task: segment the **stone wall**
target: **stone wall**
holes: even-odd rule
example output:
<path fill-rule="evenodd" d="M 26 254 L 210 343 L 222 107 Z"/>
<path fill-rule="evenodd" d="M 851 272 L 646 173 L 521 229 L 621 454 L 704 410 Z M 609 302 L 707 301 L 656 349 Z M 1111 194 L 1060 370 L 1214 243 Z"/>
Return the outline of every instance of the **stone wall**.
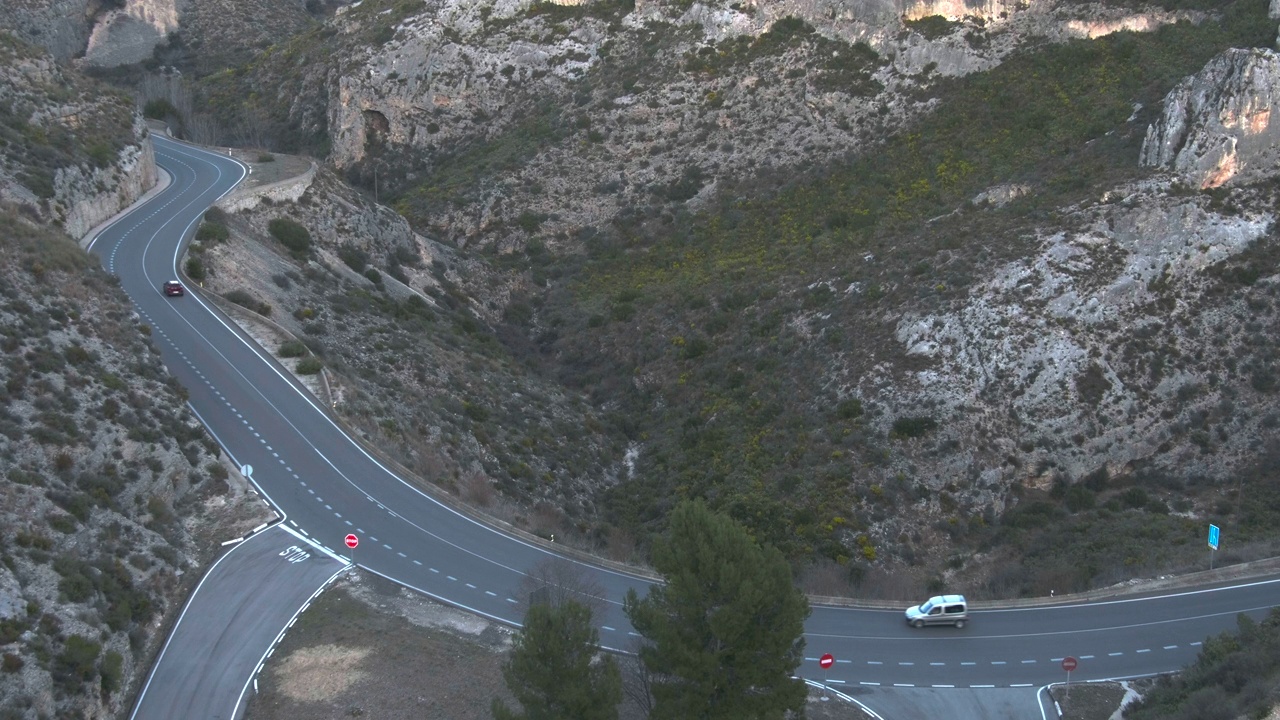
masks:
<path fill-rule="evenodd" d="M 273 203 L 296 202 L 310 186 L 316 174 L 316 166 L 313 162 L 311 167 L 300 176 L 257 187 L 242 186 L 216 204 L 228 213 L 254 209 L 266 199 Z"/>

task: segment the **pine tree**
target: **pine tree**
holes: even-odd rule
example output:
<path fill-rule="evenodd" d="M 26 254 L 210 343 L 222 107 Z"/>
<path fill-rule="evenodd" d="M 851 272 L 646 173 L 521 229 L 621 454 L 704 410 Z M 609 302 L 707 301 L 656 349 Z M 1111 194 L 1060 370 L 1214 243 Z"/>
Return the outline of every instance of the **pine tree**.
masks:
<path fill-rule="evenodd" d="M 591 624 L 591 611 L 582 604 L 570 601 L 557 605 L 542 604 L 531 607 L 526 615 L 523 629 L 517 634 L 510 656 L 502 670 L 507 685 L 523 708 L 523 712 L 512 711 L 499 699 L 493 700 L 492 711 L 496 720 L 616 720 L 622 694 L 620 673 L 613 658 L 606 654 L 596 662 L 598 634 Z"/>
<path fill-rule="evenodd" d="M 668 536 L 654 545 L 652 564 L 664 576 L 665 585 L 654 585 L 643 600 L 630 590 L 623 606 L 635 629 L 647 641 L 640 651 L 641 660 L 654 676 L 654 720 L 773 719 L 804 708 L 807 692 L 803 682 L 791 676 L 803 657 L 803 624 L 809 613 L 807 599 L 792 583 L 789 565 L 778 550 L 759 546 L 732 518 L 712 512 L 701 501 L 681 504 L 672 512 Z"/>

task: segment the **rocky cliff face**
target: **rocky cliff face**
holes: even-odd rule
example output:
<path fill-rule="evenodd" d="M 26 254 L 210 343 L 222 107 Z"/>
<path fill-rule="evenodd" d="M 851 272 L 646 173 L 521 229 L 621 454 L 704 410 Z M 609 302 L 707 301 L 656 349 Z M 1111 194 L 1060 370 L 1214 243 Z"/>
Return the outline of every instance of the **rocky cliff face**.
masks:
<path fill-rule="evenodd" d="M 370 184 L 373 166 L 404 184 L 468 161 L 457 156 L 519 126 L 530 141 L 484 184 L 443 180 L 450 190 L 434 193 L 430 217 L 413 217 L 451 241 L 509 246 L 520 241 L 507 232 L 524 212 L 543 217 L 546 229 L 567 234 L 610 220 L 668 190 L 694 206 L 716 195 L 718 179 L 756 175 L 764 168 L 787 173 L 861 151 L 929 107 L 919 99 L 930 82 L 991 68 L 1029 36 L 1061 40 L 1152 28 L 1182 19 L 1198 20 L 1202 13 L 1089 8 L 1043 3 L 1004 5 L 785 2 L 739 5 L 639 2 L 633 10 L 610 2 L 532 12 L 528 3 L 433 0 L 417 13 L 381 22 L 382 6 L 368 2 L 343 13 L 332 25 L 341 37 L 364 37 L 371 25 L 386 21 L 391 39 L 379 48 L 360 47 L 344 52 L 349 70 L 331 75 L 327 116 L 332 161 Z M 597 152 L 578 152 L 582 141 Z M 931 23 L 911 23 L 928 14 Z"/>
<path fill-rule="evenodd" d="M 7 119 L 30 128 L 0 156 L 0 199 L 22 204 L 75 237 L 82 237 L 88 230 L 132 203 L 155 183 L 156 174 L 150 142 L 146 138 L 146 128 L 127 97 L 84 80 L 30 46 L 15 44 L 0 49 L 5 64 L 0 72 L 0 94 L 16 112 Z"/>
<path fill-rule="evenodd" d="M 95 19 L 83 56 L 85 64 L 100 67 L 111 67 L 141 62 L 152 57 L 155 48 L 166 40 L 168 34 L 179 29 L 180 14 L 177 0 L 126 0 L 123 7 L 104 13 Z"/>
<path fill-rule="evenodd" d="M 1215 188 L 1230 182 L 1247 183 L 1274 176 L 1280 169 L 1280 59 L 1272 49 L 1232 50 L 1216 58 L 1199 73 L 1182 81 L 1166 98 L 1160 121 L 1149 128 L 1142 152 L 1142 161 L 1145 165 L 1168 167 L 1198 188 Z"/>

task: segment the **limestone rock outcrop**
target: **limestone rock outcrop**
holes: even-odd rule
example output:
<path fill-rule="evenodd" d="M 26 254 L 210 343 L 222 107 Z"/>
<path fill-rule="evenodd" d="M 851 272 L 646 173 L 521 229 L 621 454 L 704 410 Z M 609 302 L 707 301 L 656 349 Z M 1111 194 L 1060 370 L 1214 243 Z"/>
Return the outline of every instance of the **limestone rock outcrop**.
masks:
<path fill-rule="evenodd" d="M 93 27 L 85 50 L 84 61 L 88 64 L 101 67 L 111 67 L 141 62 L 151 57 L 155 48 L 166 40 L 167 34 L 178 29 L 180 15 L 177 0 L 126 0 L 123 8 L 105 13 Z"/>
<path fill-rule="evenodd" d="M 1231 49 L 1212 59 L 1199 73 L 1183 80 L 1166 96 L 1160 120 L 1149 127 L 1141 153 L 1141 161 L 1144 165 L 1170 168 L 1196 187 L 1213 188 L 1230 182 L 1247 183 L 1275 175 L 1280 166 L 1280 125 L 1270 122 L 1280 107 L 1280 56 L 1268 49 Z"/>

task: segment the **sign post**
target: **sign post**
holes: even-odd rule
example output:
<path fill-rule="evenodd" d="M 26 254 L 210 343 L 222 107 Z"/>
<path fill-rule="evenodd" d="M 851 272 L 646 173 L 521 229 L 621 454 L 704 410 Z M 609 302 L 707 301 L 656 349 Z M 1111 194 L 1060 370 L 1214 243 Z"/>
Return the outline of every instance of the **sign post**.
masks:
<path fill-rule="evenodd" d="M 834 655 L 827 653 L 821 656 L 819 660 L 819 665 L 824 671 L 823 693 L 822 698 L 823 702 L 828 701 L 827 692 L 827 671 L 831 668 L 834 663 Z"/>
<path fill-rule="evenodd" d="M 1062 659 L 1062 668 L 1067 672 L 1066 695 L 1066 699 L 1069 699 L 1070 683 L 1070 676 L 1072 671 L 1077 668 L 1078 662 L 1076 658 L 1068 656 Z"/>
<path fill-rule="evenodd" d="M 353 565 L 355 565 L 354 556 L 354 551 L 359 543 L 358 537 L 353 534 L 347 534 L 344 539 L 345 544 L 351 551 L 351 560 Z"/>
<path fill-rule="evenodd" d="M 1215 553 L 1219 546 L 1220 534 L 1220 528 L 1214 524 L 1210 524 L 1208 535 L 1208 546 L 1210 550 L 1210 571 L 1214 566 L 1214 561 Z"/>

